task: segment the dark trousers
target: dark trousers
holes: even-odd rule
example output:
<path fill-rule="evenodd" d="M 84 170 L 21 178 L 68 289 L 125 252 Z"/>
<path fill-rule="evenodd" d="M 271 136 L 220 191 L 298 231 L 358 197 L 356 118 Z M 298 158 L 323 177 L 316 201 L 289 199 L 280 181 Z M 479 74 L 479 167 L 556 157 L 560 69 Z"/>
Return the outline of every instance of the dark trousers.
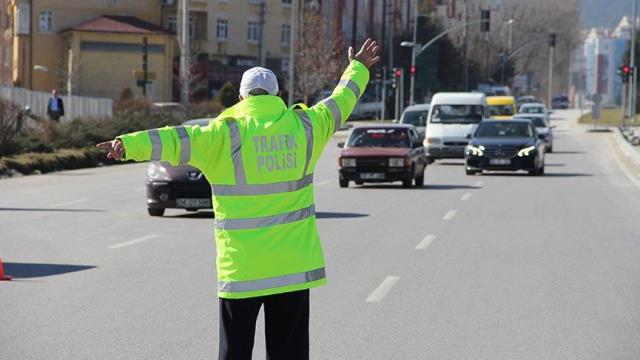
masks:
<path fill-rule="evenodd" d="M 264 304 L 266 349 L 267 353 L 267 359 L 272 360 L 288 359 L 295 360 L 304 360 L 309 359 L 309 290 L 304 290 L 286 293 L 246 299 L 219 299 L 220 316 L 219 355 L 219 360 L 240 360 L 251 359 L 255 335 L 256 321 L 260 308 Z"/>

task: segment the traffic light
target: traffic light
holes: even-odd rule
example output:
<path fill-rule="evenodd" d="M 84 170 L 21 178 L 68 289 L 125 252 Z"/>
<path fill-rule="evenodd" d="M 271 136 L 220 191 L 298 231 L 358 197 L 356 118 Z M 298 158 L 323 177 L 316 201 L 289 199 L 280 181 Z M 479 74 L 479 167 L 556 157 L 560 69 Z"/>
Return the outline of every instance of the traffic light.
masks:
<path fill-rule="evenodd" d="M 401 68 L 400 68 L 394 67 L 396 68 L 392 68 L 392 71 L 390 79 L 391 81 L 391 87 L 395 89 L 396 88 L 400 77 L 401 77 L 402 73 L 402 72 Z"/>
<path fill-rule="evenodd" d="M 549 36 L 549 47 L 555 47 L 556 41 L 556 34 L 554 33 L 550 33 Z"/>
<path fill-rule="evenodd" d="M 489 32 L 490 30 L 490 10 L 481 10 L 481 32 Z"/>
<path fill-rule="evenodd" d="M 416 74 L 416 68 L 415 66 L 411 66 L 410 71 L 411 74 L 414 75 Z"/>
<path fill-rule="evenodd" d="M 618 75 L 620 75 L 623 83 L 627 83 L 629 81 L 629 77 L 631 73 L 632 70 L 630 66 L 626 64 L 624 64 L 624 65 L 618 68 Z"/>

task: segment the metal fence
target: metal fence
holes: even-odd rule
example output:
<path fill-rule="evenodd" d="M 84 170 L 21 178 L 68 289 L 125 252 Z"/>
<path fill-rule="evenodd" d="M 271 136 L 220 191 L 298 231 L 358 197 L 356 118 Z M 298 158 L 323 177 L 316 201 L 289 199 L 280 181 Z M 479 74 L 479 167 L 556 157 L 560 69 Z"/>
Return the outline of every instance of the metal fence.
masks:
<path fill-rule="evenodd" d="M 65 116 L 61 118 L 61 121 L 70 121 L 75 118 L 80 117 L 111 117 L 113 113 L 113 100 L 106 98 L 94 98 L 79 96 L 60 96 L 64 102 Z M 7 100 L 22 108 L 29 106 L 33 114 L 40 117 L 46 117 L 47 104 L 51 94 L 49 93 L 33 91 L 22 88 L 8 87 L 0 86 L 0 98 Z"/>

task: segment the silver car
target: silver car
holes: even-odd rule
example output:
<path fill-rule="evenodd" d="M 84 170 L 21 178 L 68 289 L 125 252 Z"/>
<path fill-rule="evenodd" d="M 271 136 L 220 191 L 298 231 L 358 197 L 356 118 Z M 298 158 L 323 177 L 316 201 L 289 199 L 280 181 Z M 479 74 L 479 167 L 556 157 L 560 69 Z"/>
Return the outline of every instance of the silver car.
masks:
<path fill-rule="evenodd" d="M 549 124 L 548 118 L 547 114 L 521 114 L 523 113 L 514 115 L 514 119 L 526 119 L 531 121 L 536 128 L 539 135 L 544 135 L 545 152 L 549 153 L 553 152 L 553 133 L 552 129 L 554 126 Z"/>

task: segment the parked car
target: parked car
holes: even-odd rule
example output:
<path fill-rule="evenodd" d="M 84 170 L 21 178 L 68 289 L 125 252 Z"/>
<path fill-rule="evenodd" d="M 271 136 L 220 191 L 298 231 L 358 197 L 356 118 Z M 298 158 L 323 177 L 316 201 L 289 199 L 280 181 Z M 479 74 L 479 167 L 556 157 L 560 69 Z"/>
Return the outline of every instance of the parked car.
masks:
<path fill-rule="evenodd" d="M 512 117 L 517 111 L 515 103 L 515 98 L 511 96 L 490 96 L 486 98 L 490 117 L 496 119 L 508 119 Z"/>
<path fill-rule="evenodd" d="M 469 139 L 464 138 L 467 134 L 472 133 L 480 122 L 488 117 L 486 98 L 483 93 L 469 93 L 462 92 L 458 93 L 436 93 L 431 100 L 424 143 L 430 163 L 438 159 L 457 158 L 464 158 L 464 151 Z"/>
<path fill-rule="evenodd" d="M 553 152 L 553 133 L 552 129 L 554 126 L 550 125 L 547 116 L 544 114 L 516 114 L 513 119 L 526 119 L 532 122 L 535 127 L 539 135 L 544 135 L 545 151 L 549 153 Z"/>
<path fill-rule="evenodd" d="M 552 108 L 555 109 L 567 109 L 569 105 L 569 103 L 568 96 L 564 95 L 559 95 L 552 98 Z"/>
<path fill-rule="evenodd" d="M 401 181 L 404 187 L 409 188 L 415 180 L 415 186 L 422 186 L 424 182 L 424 174 L 427 164 L 425 152 L 415 127 L 411 125 L 402 124 L 392 125 L 368 125 L 354 128 L 346 143 L 339 143 L 338 146 L 343 148 L 338 160 L 339 185 L 344 188 L 348 187 L 351 180 L 358 185 L 365 183 L 373 183 Z"/>
<path fill-rule="evenodd" d="M 424 139 L 429 108 L 429 104 L 415 104 L 407 107 L 404 111 L 400 119 L 399 124 L 405 124 L 414 125 L 419 135 L 420 141 Z"/>
<path fill-rule="evenodd" d="M 211 201 L 212 197 L 210 185 L 202 173 L 194 167 L 186 165 L 176 166 L 172 166 L 167 162 L 151 161 L 147 169 L 146 183 L 147 193 L 147 206 L 149 215 L 154 216 L 162 216 L 167 208 L 180 208 L 189 211 L 196 211 L 199 209 L 211 209 L 212 205 Z M 196 125 L 205 126 L 209 123 L 210 119 L 198 119 L 185 122 L 183 125 Z"/>
<path fill-rule="evenodd" d="M 544 137 L 538 134 L 531 121 L 523 119 L 515 119 L 511 120 L 491 121 L 482 121 L 472 136 L 465 152 L 465 170 L 467 175 L 474 175 L 485 170 L 508 170 L 512 171 L 525 170 L 531 175 L 540 175 L 544 173 L 545 148 Z"/>
<path fill-rule="evenodd" d="M 517 103 L 520 105 L 527 103 L 539 103 L 539 101 L 534 97 L 536 96 L 528 95 L 524 95 L 517 98 Z"/>

